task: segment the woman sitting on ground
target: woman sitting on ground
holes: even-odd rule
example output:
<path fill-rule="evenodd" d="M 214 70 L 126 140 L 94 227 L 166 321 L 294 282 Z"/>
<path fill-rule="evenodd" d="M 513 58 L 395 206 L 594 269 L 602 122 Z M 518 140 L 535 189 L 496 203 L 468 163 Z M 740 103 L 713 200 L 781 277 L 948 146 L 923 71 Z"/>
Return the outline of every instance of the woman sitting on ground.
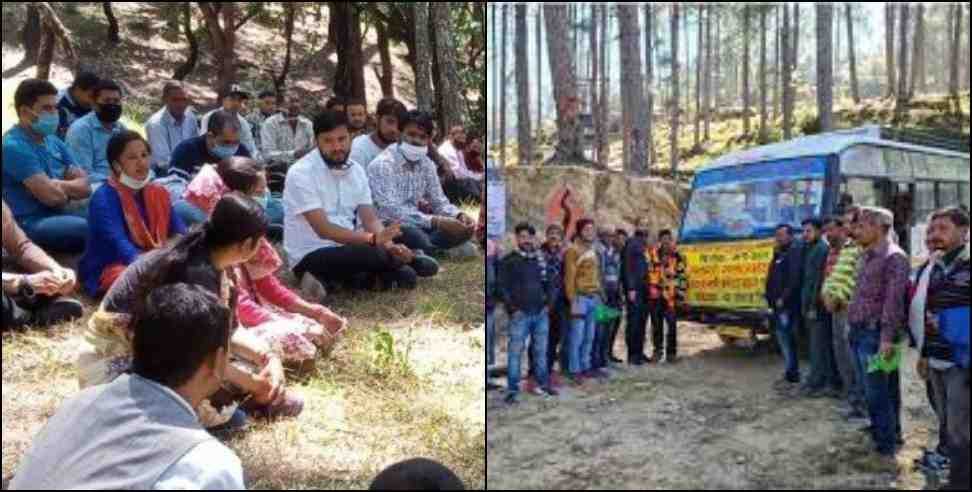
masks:
<path fill-rule="evenodd" d="M 89 208 L 89 237 L 87 248 L 79 264 L 79 272 L 86 292 L 92 297 L 104 295 L 128 266 L 144 253 L 164 246 L 174 236 L 185 235 L 186 228 L 181 220 L 173 211 L 168 191 L 164 187 L 149 182 L 150 161 L 151 151 L 146 140 L 138 133 L 127 131 L 115 135 L 108 141 L 107 156 L 112 172 L 106 186 L 101 187 L 93 196 Z"/>
<path fill-rule="evenodd" d="M 321 305 L 306 302 L 284 285 L 275 275 L 284 264 L 275 248 L 264 238 L 255 256 L 238 269 L 240 300 L 237 312 L 241 325 L 252 330 L 254 334 L 270 344 L 287 365 L 299 365 L 315 360 L 319 349 L 328 352 L 346 326 L 346 321 Z M 219 163 L 218 167 L 204 166 L 187 188 L 185 196 L 188 201 L 209 217 L 214 206 L 226 193 L 235 192 L 246 194 L 262 205 L 266 205 L 267 180 L 264 168 L 252 159 L 241 157 L 232 157 Z"/>
<path fill-rule="evenodd" d="M 131 368 L 132 354 L 132 315 L 155 288 L 165 284 L 182 283 L 201 286 L 218 296 L 225 305 L 235 312 L 238 298 L 234 270 L 256 254 L 265 235 L 268 221 L 265 211 L 249 197 L 234 193 L 220 199 L 210 220 L 195 228 L 171 246 L 146 253 L 126 269 L 106 295 L 99 309 L 90 320 L 78 358 L 80 388 L 109 383 Z M 231 339 L 230 350 L 233 361 L 226 373 L 227 390 L 205 402 L 196 410 L 206 427 L 221 425 L 233 417 L 236 403 L 247 400 L 242 409 L 252 416 L 297 416 L 303 409 L 303 400 L 284 389 L 285 377 L 282 361 L 266 343 L 252 335 L 248 330 L 237 330 Z"/>

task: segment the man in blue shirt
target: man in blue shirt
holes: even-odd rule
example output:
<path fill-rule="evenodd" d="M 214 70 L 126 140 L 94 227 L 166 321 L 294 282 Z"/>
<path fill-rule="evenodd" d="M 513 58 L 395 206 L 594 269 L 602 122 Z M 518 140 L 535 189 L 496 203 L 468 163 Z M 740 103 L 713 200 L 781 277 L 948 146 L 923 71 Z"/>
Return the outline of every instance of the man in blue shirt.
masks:
<path fill-rule="evenodd" d="M 94 92 L 100 82 L 99 76 L 90 72 L 81 72 L 76 77 L 71 86 L 58 95 L 57 107 L 59 116 L 58 136 L 63 140 L 66 136 L 68 130 L 73 123 L 90 112 L 94 103 Z"/>
<path fill-rule="evenodd" d="M 73 123 L 67 133 L 66 142 L 73 152 L 78 163 L 88 174 L 93 189 L 100 187 L 112 174 L 106 155 L 107 143 L 113 135 L 126 130 L 125 126 L 119 122 L 123 109 L 121 104 L 122 98 L 121 88 L 114 81 L 102 80 L 95 90 L 94 108 L 91 112 Z"/>
<path fill-rule="evenodd" d="M 149 118 L 145 125 L 146 136 L 151 148 L 151 162 L 152 168 L 158 175 L 163 175 L 167 172 L 172 154 L 175 148 L 181 143 L 196 136 L 198 131 L 198 121 L 195 115 L 187 110 L 190 101 L 182 82 L 173 81 L 165 84 L 162 94 L 164 105 L 161 109 Z"/>
<path fill-rule="evenodd" d="M 4 135 L 2 145 L 3 152 L 2 181 L 3 194 L 16 219 L 31 240 L 45 250 L 68 253 L 80 253 L 84 248 L 87 231 L 86 211 L 81 210 L 76 214 L 64 210 L 90 197 L 91 191 L 87 174 L 77 163 L 68 148 L 56 135 L 59 119 L 56 103 L 57 90 L 49 82 L 35 79 L 27 79 L 19 85 L 14 96 L 19 122 Z"/>

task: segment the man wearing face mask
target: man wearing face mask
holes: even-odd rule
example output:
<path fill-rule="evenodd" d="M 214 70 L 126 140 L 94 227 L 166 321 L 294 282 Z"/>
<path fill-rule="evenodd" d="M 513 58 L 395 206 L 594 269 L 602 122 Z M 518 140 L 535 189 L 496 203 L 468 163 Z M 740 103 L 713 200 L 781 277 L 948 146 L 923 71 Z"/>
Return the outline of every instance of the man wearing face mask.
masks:
<path fill-rule="evenodd" d="M 250 152 L 248 156 L 259 162 L 263 161 L 260 149 L 255 140 L 252 125 L 243 117 L 244 105 L 244 101 L 250 96 L 238 85 L 232 85 L 227 89 L 226 94 L 222 100 L 221 108 L 215 109 L 204 115 L 201 121 L 200 136 L 204 136 L 207 132 L 209 127 L 208 123 L 210 118 L 216 113 L 220 111 L 228 112 L 238 119 L 240 128 L 239 142 Z"/>
<path fill-rule="evenodd" d="M 399 126 L 402 118 L 406 112 L 405 106 L 397 100 L 388 98 L 380 101 L 376 107 L 377 129 L 369 134 L 361 135 L 354 139 L 351 150 L 350 159 L 366 169 L 375 158 L 387 148 L 399 140 Z"/>
<path fill-rule="evenodd" d="M 67 133 L 65 141 L 73 152 L 79 164 L 88 174 L 93 191 L 97 189 L 109 179 L 111 171 L 106 154 L 107 144 L 111 137 L 126 130 L 125 126 L 119 122 L 123 112 L 122 101 L 122 91 L 119 85 L 113 81 L 103 79 L 95 90 L 94 108 L 92 112 L 73 123 Z"/>
<path fill-rule="evenodd" d="M 476 222 L 449 202 L 443 191 L 436 172 L 436 167 L 428 156 L 428 147 L 432 131 L 432 116 L 420 111 L 410 111 L 400 124 L 401 142 L 388 148 L 374 160 L 368 168 L 369 179 L 381 220 L 401 222 L 403 235 L 400 242 L 411 248 L 421 250 L 434 255 L 465 244 L 472 238 Z M 418 203 L 423 200 L 427 202 L 432 213 L 426 214 L 419 210 Z"/>
<path fill-rule="evenodd" d="M 105 385 L 91 387 L 64 403 L 37 438 L 10 485 L 13 490 L 59 490 L 76 487 L 89 490 L 241 490 L 245 488 L 241 463 L 235 454 L 204 430 L 195 409 L 221 389 L 227 373 L 230 338 L 234 330 L 232 313 L 217 296 L 198 286 L 176 284 L 161 286 L 149 295 L 134 327 L 132 371 Z"/>
<path fill-rule="evenodd" d="M 80 253 L 84 249 L 87 232 L 87 220 L 84 212 L 71 212 L 72 205 L 87 199 L 91 193 L 87 174 L 76 161 L 68 148 L 56 135 L 59 120 L 56 104 L 56 89 L 47 81 L 27 79 L 18 86 L 14 95 L 14 106 L 20 121 L 3 136 L 2 186 L 4 199 L 29 239 L 47 252 Z"/>
<path fill-rule="evenodd" d="M 383 226 L 376 213 L 366 173 L 360 164 L 348 159 L 349 137 L 347 118 L 344 113 L 325 111 L 314 120 L 317 149 L 296 162 L 288 171 L 284 190 L 285 222 L 285 247 L 294 273 L 300 278 L 308 276 L 323 283 L 338 281 L 355 287 L 377 276 L 385 287 L 396 285 L 401 288 L 415 289 L 418 276 L 431 276 L 437 274 L 438 266 L 432 259 L 413 253 L 409 248 L 393 243 L 401 233 L 399 224 Z"/>
<path fill-rule="evenodd" d="M 206 134 L 185 141 L 176 147 L 172 155 L 170 167 L 170 174 L 178 177 L 188 184 L 205 164 L 215 164 L 224 159 L 235 156 L 240 157 L 251 157 L 249 150 L 241 142 L 241 124 L 238 118 L 230 112 L 219 111 L 209 116 Z"/>

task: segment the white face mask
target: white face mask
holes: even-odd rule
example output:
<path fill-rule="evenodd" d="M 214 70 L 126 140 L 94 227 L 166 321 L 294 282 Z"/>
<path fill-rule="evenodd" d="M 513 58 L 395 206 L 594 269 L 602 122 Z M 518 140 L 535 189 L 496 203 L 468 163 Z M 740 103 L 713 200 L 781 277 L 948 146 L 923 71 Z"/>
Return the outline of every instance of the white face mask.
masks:
<path fill-rule="evenodd" d="M 140 181 L 130 177 L 123 172 L 121 175 L 119 180 L 121 184 L 136 191 L 143 189 L 150 181 L 150 177 L 148 174 L 144 180 Z"/>
<path fill-rule="evenodd" d="M 405 142 L 399 143 L 399 149 L 406 161 L 411 162 L 418 162 L 424 157 L 428 155 L 428 146 L 416 146 Z"/>

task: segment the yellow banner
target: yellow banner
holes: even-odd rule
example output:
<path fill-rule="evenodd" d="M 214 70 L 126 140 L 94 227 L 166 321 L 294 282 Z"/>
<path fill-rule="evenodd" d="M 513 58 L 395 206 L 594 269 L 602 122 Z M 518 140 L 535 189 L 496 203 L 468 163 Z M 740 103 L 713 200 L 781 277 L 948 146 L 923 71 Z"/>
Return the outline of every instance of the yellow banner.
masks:
<path fill-rule="evenodd" d="M 768 308 L 764 299 L 765 283 L 774 248 L 774 240 L 766 240 L 725 243 L 699 244 L 679 246 L 686 260 L 688 282 L 687 303 L 689 307 L 713 307 L 744 310 L 763 309 Z"/>

